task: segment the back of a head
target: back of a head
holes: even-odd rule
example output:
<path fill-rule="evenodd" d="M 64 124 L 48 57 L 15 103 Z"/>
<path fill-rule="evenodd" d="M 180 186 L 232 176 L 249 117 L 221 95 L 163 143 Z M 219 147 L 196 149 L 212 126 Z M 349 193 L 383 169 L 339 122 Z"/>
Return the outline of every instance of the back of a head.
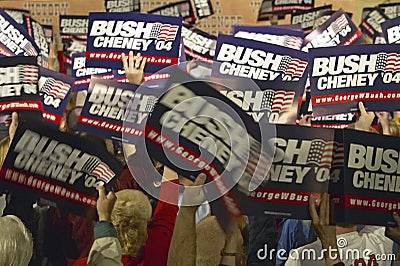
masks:
<path fill-rule="evenodd" d="M 33 244 L 32 235 L 19 218 L 13 215 L 8 215 L 0 218 L 0 265 L 15 266 L 24 266 L 28 265 L 33 253 Z"/>
<path fill-rule="evenodd" d="M 198 223 L 196 227 L 196 234 L 197 238 L 196 242 L 197 246 L 196 266 L 214 266 L 219 264 L 220 260 L 220 251 L 224 248 L 226 235 L 215 216 L 207 216 Z"/>
<path fill-rule="evenodd" d="M 125 189 L 120 191 L 116 192 L 117 199 L 113 209 L 111 219 L 114 226 L 115 226 L 122 249 L 122 254 L 136 257 L 145 243 L 147 236 L 147 225 L 151 218 L 152 209 L 149 201 L 146 195 L 142 191 L 131 189 Z"/>

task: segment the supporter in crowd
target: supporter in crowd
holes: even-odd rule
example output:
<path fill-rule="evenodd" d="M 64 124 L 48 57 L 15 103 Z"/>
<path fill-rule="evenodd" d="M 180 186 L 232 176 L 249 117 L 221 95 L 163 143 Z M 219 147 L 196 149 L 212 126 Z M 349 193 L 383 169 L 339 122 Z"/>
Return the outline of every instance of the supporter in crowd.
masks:
<path fill-rule="evenodd" d="M 385 228 L 377 226 L 366 226 L 359 232 L 357 232 L 357 226 L 348 224 L 346 225 L 332 225 L 332 219 L 330 212 L 330 203 L 328 194 L 324 193 L 321 199 L 319 215 L 317 214 L 314 197 L 310 197 L 310 206 L 309 210 L 313 225 L 319 237 L 317 241 L 291 251 L 287 261 L 285 265 L 334 265 L 341 262 L 340 257 L 345 265 L 358 265 L 359 262 L 362 265 L 373 265 L 376 261 L 376 255 L 386 254 L 384 255 L 392 254 L 393 241 L 385 236 Z M 391 259 L 384 261 L 380 261 L 378 265 L 391 265 Z M 338 247 L 336 241 L 340 238 L 347 245 Z M 315 255 L 314 259 L 310 253 L 311 249 Z M 323 249 L 332 250 L 329 254 Z M 365 250 L 370 250 L 368 254 L 364 253 Z M 320 256 L 324 253 L 324 257 Z"/>
<path fill-rule="evenodd" d="M 92 246 L 89 254 L 88 261 L 87 265 L 111 266 L 116 265 L 122 265 L 121 260 L 121 247 L 119 241 L 117 237 L 117 233 L 111 221 L 111 217 L 113 209 L 117 199 L 115 194 L 111 191 L 107 194 L 106 194 L 104 186 L 101 186 L 97 188 L 99 192 L 99 196 L 97 202 L 97 209 L 99 220 L 94 226 L 94 230 L 95 240 Z"/>
<path fill-rule="evenodd" d="M 398 125 L 393 121 L 389 119 L 389 113 L 387 112 L 376 112 L 376 116 L 378 117 L 379 121 L 379 125 L 378 130 L 380 134 L 395 136 L 399 137 L 400 135 L 400 129 Z"/>
<path fill-rule="evenodd" d="M 168 252 L 178 210 L 177 204 L 178 192 L 176 184 L 178 183 L 178 177 L 176 173 L 169 169 L 164 169 L 164 174 L 161 188 L 160 197 L 171 200 L 175 204 L 159 201 L 156 209 L 151 219 L 151 206 L 147 197 L 141 192 L 137 190 L 122 190 L 116 193 L 117 199 L 111 215 L 111 220 L 115 227 L 122 249 L 122 261 L 123 265 L 167 265 L 167 260 Z M 86 265 L 87 260 L 90 264 L 90 256 L 89 261 L 85 258 L 77 261 L 74 265 Z"/>
<path fill-rule="evenodd" d="M 27 266 L 31 259 L 33 252 L 33 242 L 31 232 L 27 229 L 23 223 L 17 216 L 12 215 L 8 215 L 0 218 L 0 265 L 15 266 Z"/>
<path fill-rule="evenodd" d="M 168 255 L 168 265 L 184 266 L 189 265 L 207 266 L 216 265 L 245 265 L 245 256 L 243 248 L 243 239 L 241 230 L 245 228 L 246 221 L 242 219 L 233 222 L 229 225 L 226 234 L 223 230 L 215 216 L 209 216 L 201 220 L 196 226 L 195 218 L 196 210 L 204 200 L 204 195 L 200 186 L 204 184 L 206 178 L 205 174 L 200 174 L 192 184 L 186 186 L 182 201 L 182 205 L 179 211 Z"/>

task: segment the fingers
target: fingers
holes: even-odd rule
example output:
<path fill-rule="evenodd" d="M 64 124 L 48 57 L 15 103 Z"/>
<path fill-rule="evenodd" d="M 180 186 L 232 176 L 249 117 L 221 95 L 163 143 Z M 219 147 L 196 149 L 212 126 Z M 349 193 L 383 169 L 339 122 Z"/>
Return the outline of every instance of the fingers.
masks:
<path fill-rule="evenodd" d="M 359 105 L 359 109 L 361 113 L 361 115 L 366 114 L 367 114 L 365 107 L 363 103 L 364 102 L 359 102 L 358 107 Z"/>
<path fill-rule="evenodd" d="M 124 53 L 123 52 L 121 56 L 123 65 L 125 72 L 129 71 L 128 70 L 128 64 L 127 59 Z"/>
<path fill-rule="evenodd" d="M 319 217 L 317 213 L 315 203 L 315 199 L 313 195 L 310 195 L 309 202 L 309 211 L 313 224 L 315 224 L 319 223 Z"/>
<path fill-rule="evenodd" d="M 134 68 L 137 69 L 139 69 L 141 64 L 141 60 L 142 58 L 140 53 L 138 53 L 135 58 L 136 59 L 135 62 Z"/>
<path fill-rule="evenodd" d="M 97 189 L 99 193 L 99 198 L 103 198 L 106 197 L 105 191 L 105 187 L 102 185 L 101 185 L 97 187 Z"/>
<path fill-rule="evenodd" d="M 140 65 L 140 70 L 143 71 L 144 71 L 145 66 L 146 64 L 146 60 L 148 59 L 144 58 L 143 58 Z"/>
<path fill-rule="evenodd" d="M 134 62 L 134 58 L 133 53 L 131 50 L 129 53 L 128 64 L 129 62 L 129 67 L 131 70 L 135 68 Z"/>
<path fill-rule="evenodd" d="M 329 225 L 329 197 L 327 193 L 324 193 L 322 196 L 320 207 L 320 219 L 323 225 Z"/>
<path fill-rule="evenodd" d="M 116 197 L 115 193 L 112 191 L 110 191 L 107 195 L 107 199 L 111 201 L 116 201 L 117 198 Z"/>
<path fill-rule="evenodd" d="M 13 126 L 18 126 L 18 116 L 17 112 L 13 112 L 12 115 L 12 122 L 11 122 Z"/>
<path fill-rule="evenodd" d="M 193 186 L 200 186 L 204 184 L 206 180 L 206 175 L 204 173 L 200 173 L 196 178 L 193 184 Z"/>

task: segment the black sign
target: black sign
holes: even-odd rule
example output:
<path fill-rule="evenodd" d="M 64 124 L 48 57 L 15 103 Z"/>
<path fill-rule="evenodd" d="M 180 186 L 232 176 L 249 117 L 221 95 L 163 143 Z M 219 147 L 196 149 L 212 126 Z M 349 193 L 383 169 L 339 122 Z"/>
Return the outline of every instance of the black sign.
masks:
<path fill-rule="evenodd" d="M 140 12 L 140 1 L 138 0 L 105 0 L 105 6 L 106 12 Z"/>
<path fill-rule="evenodd" d="M 24 191 L 26 199 L 39 200 L 53 207 L 61 207 L 74 213 L 91 218 L 95 217 L 96 211 L 97 185 L 102 184 L 109 190 L 122 169 L 120 163 L 104 149 L 95 144 L 91 141 L 67 134 L 42 124 L 38 121 L 34 123 L 31 120 L 29 124 L 19 123 L 16 133 L 0 173 L 0 183 L 12 191 Z"/>

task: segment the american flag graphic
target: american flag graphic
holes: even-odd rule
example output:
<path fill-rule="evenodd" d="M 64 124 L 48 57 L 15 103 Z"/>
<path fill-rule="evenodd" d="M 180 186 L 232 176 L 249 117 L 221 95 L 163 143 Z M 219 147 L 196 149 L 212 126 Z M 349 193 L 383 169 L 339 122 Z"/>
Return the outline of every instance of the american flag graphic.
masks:
<path fill-rule="evenodd" d="M 336 35 L 338 33 L 345 28 L 349 24 L 347 19 L 345 15 L 346 14 L 343 14 L 333 22 L 332 21 L 331 26 Z"/>
<path fill-rule="evenodd" d="M 343 144 L 333 141 L 326 141 L 318 139 L 312 141 L 309 153 L 307 160 L 308 163 L 315 163 L 319 165 L 331 166 L 334 167 L 343 166 L 344 160 L 344 148 Z"/>
<path fill-rule="evenodd" d="M 290 109 L 293 103 L 295 92 L 285 91 L 279 91 L 268 90 L 264 91 L 263 96 L 261 103 L 260 110 L 269 110 L 275 112 L 281 112 L 286 111 Z"/>
<path fill-rule="evenodd" d="M 378 71 L 385 71 L 396 72 L 400 71 L 400 54 L 396 53 L 388 53 L 390 54 L 384 53 L 379 53 L 377 57 L 376 65 L 375 69 Z"/>
<path fill-rule="evenodd" d="M 38 53 L 34 47 L 31 43 L 32 42 L 27 41 L 25 45 L 21 48 L 29 55 L 35 56 L 39 54 Z"/>
<path fill-rule="evenodd" d="M 308 62 L 302 61 L 298 59 L 290 57 L 291 56 L 284 56 L 281 60 L 280 64 L 278 67 L 278 71 L 284 72 L 285 74 L 294 76 L 298 77 L 302 76 L 307 66 Z"/>
<path fill-rule="evenodd" d="M 145 112 L 152 112 L 155 104 L 157 102 L 157 98 L 153 96 L 150 96 L 147 101 L 146 107 L 145 108 Z"/>
<path fill-rule="evenodd" d="M 167 24 L 158 23 L 154 23 L 151 30 L 150 37 L 158 40 L 172 41 L 175 40 L 179 27 L 180 26 Z"/>
<path fill-rule="evenodd" d="M 285 47 L 288 47 L 298 49 L 302 46 L 303 42 L 303 39 L 299 37 L 289 36 L 290 35 L 285 35 L 284 44 Z"/>
<path fill-rule="evenodd" d="M 82 171 L 97 177 L 99 179 L 107 183 L 115 176 L 115 173 L 110 169 L 108 165 L 104 163 L 98 158 L 94 156 L 91 156 L 82 167 Z"/>
<path fill-rule="evenodd" d="M 54 96 L 55 98 L 64 99 L 65 97 L 68 93 L 71 87 L 70 85 L 62 82 L 53 78 L 46 78 L 46 79 L 41 88 L 40 89 L 41 92 L 50 95 Z"/>
<path fill-rule="evenodd" d="M 23 83 L 34 83 L 38 82 L 39 73 L 38 72 L 38 68 L 37 66 L 27 65 L 20 65 L 19 67 L 20 79 L 21 79 Z"/>

